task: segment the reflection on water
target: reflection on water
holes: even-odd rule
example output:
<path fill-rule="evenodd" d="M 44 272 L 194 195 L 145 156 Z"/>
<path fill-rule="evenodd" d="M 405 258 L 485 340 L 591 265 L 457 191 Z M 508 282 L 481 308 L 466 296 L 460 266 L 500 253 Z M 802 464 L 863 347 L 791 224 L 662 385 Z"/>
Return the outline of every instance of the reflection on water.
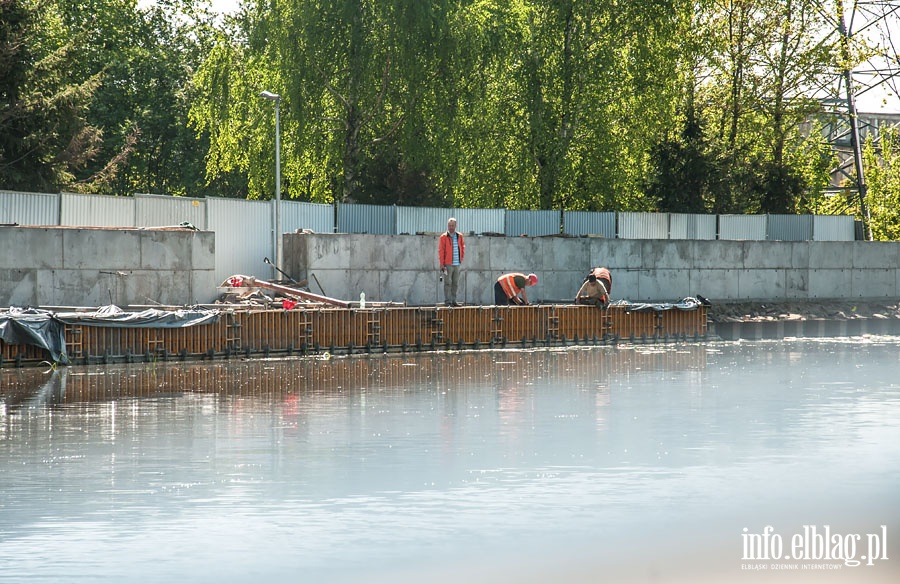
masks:
<path fill-rule="evenodd" d="M 829 525 L 844 533 L 871 533 L 886 524 L 894 559 L 870 567 L 786 574 L 785 581 L 892 581 L 900 572 L 900 521 L 900 344 L 847 340 L 401 355 L 348 359 L 271 360 L 0 371 L 0 582 L 245 582 L 254 577 L 271 582 L 447 582 L 638 581 L 768 581 L 779 576 L 742 571 L 741 529 L 757 532 L 771 524 L 788 538 L 807 524 Z"/>

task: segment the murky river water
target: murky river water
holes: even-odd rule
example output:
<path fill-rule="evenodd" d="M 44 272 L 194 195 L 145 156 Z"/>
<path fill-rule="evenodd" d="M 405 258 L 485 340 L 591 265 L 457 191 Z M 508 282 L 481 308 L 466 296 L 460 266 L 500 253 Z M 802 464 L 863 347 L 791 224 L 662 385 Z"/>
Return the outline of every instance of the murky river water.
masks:
<path fill-rule="evenodd" d="M 900 340 L 854 339 L 783 342 L 381 356 L 355 359 L 245 361 L 0 371 L 0 582 L 215 582 L 738 582 L 783 581 L 898 582 L 900 569 Z"/>

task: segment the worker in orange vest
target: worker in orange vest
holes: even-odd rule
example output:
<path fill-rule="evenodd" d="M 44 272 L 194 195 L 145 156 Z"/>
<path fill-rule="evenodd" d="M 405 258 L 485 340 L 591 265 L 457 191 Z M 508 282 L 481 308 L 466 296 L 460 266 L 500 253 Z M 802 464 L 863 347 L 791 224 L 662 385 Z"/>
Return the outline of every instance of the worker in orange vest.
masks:
<path fill-rule="evenodd" d="M 521 273 L 510 273 L 500 276 L 494 286 L 495 305 L 508 305 L 512 304 L 523 305 L 528 305 L 527 294 L 525 288 L 536 285 L 538 281 L 536 274 L 532 274 L 525 275 Z"/>
<path fill-rule="evenodd" d="M 448 221 L 447 231 L 440 235 L 438 248 L 441 273 L 440 279 L 443 283 L 446 306 L 458 307 L 457 297 L 461 264 L 463 263 L 465 252 L 465 245 L 463 236 L 456 231 L 457 225 L 457 219 L 451 217 Z"/>
<path fill-rule="evenodd" d="M 576 294 L 575 300 L 576 304 L 585 304 L 603 307 L 607 306 L 610 302 L 609 295 L 612 286 L 611 277 L 609 270 L 603 267 L 598 267 L 593 269 L 589 275 L 585 278 L 582 286 Z"/>

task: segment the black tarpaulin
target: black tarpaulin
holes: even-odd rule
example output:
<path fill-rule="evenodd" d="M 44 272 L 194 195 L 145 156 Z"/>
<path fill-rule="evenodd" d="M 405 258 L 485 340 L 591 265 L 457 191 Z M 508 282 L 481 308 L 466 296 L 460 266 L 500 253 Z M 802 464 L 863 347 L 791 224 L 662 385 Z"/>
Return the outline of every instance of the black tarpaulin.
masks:
<path fill-rule="evenodd" d="M 31 308 L 22 308 L 12 307 L 6 311 L 0 312 L 0 339 L 9 344 L 26 344 L 40 347 L 48 351 L 53 361 L 62 364 L 68 364 L 69 360 L 65 349 L 64 324 L 54 318 L 52 312 Z"/>
<path fill-rule="evenodd" d="M 97 326 L 119 328 L 182 328 L 216 323 L 219 319 L 219 311 L 210 309 L 190 309 L 168 310 L 149 309 L 139 312 L 127 312 L 116 306 L 108 305 L 91 312 L 80 312 L 54 313 L 41 309 L 12 307 L 5 311 L 0 311 L 0 339 L 9 344 L 25 344 L 37 346 L 45 349 L 49 352 L 53 361 L 62 364 L 70 364 L 66 351 L 64 332 L 67 325 Z"/>

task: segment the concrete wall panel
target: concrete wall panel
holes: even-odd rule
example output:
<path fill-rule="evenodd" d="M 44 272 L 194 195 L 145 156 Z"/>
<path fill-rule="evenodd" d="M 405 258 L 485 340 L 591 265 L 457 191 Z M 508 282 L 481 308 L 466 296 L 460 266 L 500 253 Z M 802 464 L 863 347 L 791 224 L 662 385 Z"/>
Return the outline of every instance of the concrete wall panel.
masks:
<path fill-rule="evenodd" d="M 303 237 L 308 238 L 310 242 L 307 250 L 306 267 L 307 271 L 315 271 L 325 269 L 331 270 L 350 269 L 353 257 L 351 246 L 357 241 L 355 237 L 342 237 L 323 235 L 308 235 Z"/>
<path fill-rule="evenodd" d="M 590 267 L 604 266 L 612 270 L 641 266 L 641 256 L 642 242 L 638 240 L 624 240 L 596 239 L 588 239 L 590 248 L 590 258 L 585 270 L 585 275 Z"/>
<path fill-rule="evenodd" d="M 637 301 L 652 301 L 656 300 L 669 301 L 677 301 L 688 295 L 686 291 L 690 289 L 689 269 L 656 269 L 638 272 L 638 294 L 630 293 L 626 290 L 620 290 L 621 293 L 626 294 L 626 298 Z"/>
<path fill-rule="evenodd" d="M 704 270 L 730 270 L 742 268 L 744 264 L 744 252 L 743 241 L 696 241 L 691 243 L 693 267 Z"/>
<path fill-rule="evenodd" d="M 816 299 L 847 298 L 854 297 L 852 293 L 851 278 L 852 269 L 848 268 L 838 268 L 826 269 L 821 268 L 808 270 L 809 290 L 808 299 Z"/>
<path fill-rule="evenodd" d="M 35 299 L 37 295 L 37 270 L 23 269 L 8 269 L 0 268 L 0 305 L 5 307 L 16 306 L 22 307 L 36 304 Z"/>
<path fill-rule="evenodd" d="M 192 232 L 191 237 L 190 264 L 193 269 L 206 269 L 206 266 L 213 270 L 216 264 L 215 261 L 216 248 L 215 250 L 216 233 L 209 231 L 204 232 Z M 214 273 L 210 276 L 214 278 Z"/>
<path fill-rule="evenodd" d="M 652 277 L 652 270 L 645 270 L 638 268 L 630 268 L 628 269 L 610 270 L 613 280 L 611 299 L 616 300 L 637 298 L 643 298 L 640 289 L 640 283 L 642 279 Z"/>
<path fill-rule="evenodd" d="M 540 293 L 540 298 L 544 300 L 555 301 L 573 301 L 577 292 L 583 283 L 587 270 L 556 270 L 537 273 L 539 279 L 539 283 L 537 287 L 529 288 L 529 297 L 532 298 L 532 289 L 536 293 Z"/>
<path fill-rule="evenodd" d="M 738 299 L 746 299 L 757 300 L 773 298 L 785 298 L 785 270 L 779 269 L 745 269 L 737 271 L 739 292 Z"/>
<path fill-rule="evenodd" d="M 190 270 L 193 244 L 190 232 L 176 232 L 154 231 L 141 233 L 139 238 L 140 252 L 140 268 L 147 269 L 180 270 Z"/>
<path fill-rule="evenodd" d="M 24 304 L 36 306 L 103 306 L 111 302 L 121 306 L 161 303 L 177 305 L 212 302 L 216 297 L 214 274 L 214 234 L 209 232 L 99 229 L 35 228 L 0 229 L 0 248 L 22 249 L 22 254 L 14 255 L 22 265 L 5 271 L 5 279 L 0 285 L 0 296 L 10 304 Z M 194 288 L 194 282 L 204 282 L 203 288 Z"/>
<path fill-rule="evenodd" d="M 153 305 L 157 303 L 165 305 L 179 305 L 185 303 L 185 298 L 191 298 L 192 294 L 190 289 L 191 279 L 184 277 L 184 272 L 173 270 L 156 270 L 135 272 L 126 277 L 121 278 L 117 288 L 118 294 L 115 304 L 120 305 L 132 303 L 136 304 Z M 130 303 L 128 299 L 134 299 Z"/>
<path fill-rule="evenodd" d="M 495 238 L 491 243 L 491 255 L 489 261 L 489 270 L 498 276 L 508 272 L 516 272 L 529 273 L 539 268 L 541 261 L 541 243 L 539 239 L 527 237 L 509 237 L 507 238 Z"/>
<path fill-rule="evenodd" d="M 175 299 L 175 304 L 208 304 L 213 302 L 217 299 L 218 295 L 216 288 L 221 282 L 216 281 L 215 271 L 212 269 L 197 269 L 190 272 L 190 295 L 189 300 L 181 296 Z M 181 273 L 178 277 L 183 278 L 185 274 Z"/>
<path fill-rule="evenodd" d="M 350 290 L 350 270 L 344 269 L 318 269 L 316 270 L 311 270 L 309 276 L 309 288 L 311 292 L 324 295 L 333 298 L 345 300 L 358 300 L 360 290 L 355 290 L 355 299 L 353 295 L 354 290 Z"/>
<path fill-rule="evenodd" d="M 689 282 L 690 288 L 686 294 L 700 294 L 709 299 L 734 299 L 739 298 L 738 269 L 689 269 L 690 278 Z"/>
<path fill-rule="evenodd" d="M 70 270 L 81 269 L 114 269 L 124 266 L 130 266 L 132 270 L 141 267 L 141 234 L 146 232 L 134 230 L 96 229 L 61 229 L 64 253 L 63 267 Z"/>
<path fill-rule="evenodd" d="M 793 242 L 790 244 L 791 252 L 791 257 L 790 268 L 804 270 L 809 267 L 810 253 L 810 247 L 809 242 L 801 241 L 799 242 Z"/>
<path fill-rule="evenodd" d="M 414 245 L 410 245 L 409 238 L 402 236 L 389 236 L 380 241 L 372 241 L 373 247 L 383 246 L 383 256 L 373 264 L 376 269 L 390 270 L 394 269 L 435 271 L 439 268 L 438 257 L 438 236 L 424 236 Z M 466 237 L 464 241 L 467 246 L 466 252 L 468 253 L 468 246 L 470 238 Z M 462 263 L 466 263 L 465 257 Z"/>
<path fill-rule="evenodd" d="M 408 238 L 403 236 L 393 236 L 383 235 L 379 236 L 364 235 L 352 238 L 349 251 L 351 255 L 350 262 L 351 268 L 368 271 L 398 269 L 405 267 L 400 261 L 396 261 L 396 254 L 401 253 L 405 256 L 410 248 Z M 398 245 L 398 241 L 406 240 L 406 245 Z"/>
<path fill-rule="evenodd" d="M 760 241 L 745 241 L 743 244 L 743 260 L 742 264 L 744 267 L 763 268 L 771 268 L 786 269 L 792 267 L 792 243 L 779 241 L 768 242 Z"/>
<path fill-rule="evenodd" d="M 874 269 L 885 268 L 895 269 L 900 268 L 900 249 L 895 242 L 874 242 L 854 241 L 846 244 L 852 248 L 853 252 L 852 267 L 855 268 Z"/>
<path fill-rule="evenodd" d="M 463 266 L 466 271 L 473 271 L 477 270 L 490 271 L 491 258 L 493 246 L 495 241 L 502 241 L 506 238 L 502 238 L 483 236 L 469 236 L 465 238 L 466 249 L 466 253 Z M 438 265 L 436 244 L 433 252 L 434 256 L 435 268 Z"/>
<path fill-rule="evenodd" d="M 851 281 L 850 288 L 852 297 L 859 298 L 885 298 L 898 296 L 896 284 L 896 270 L 890 269 L 866 269 L 862 270 L 854 268 L 851 272 Z"/>
<path fill-rule="evenodd" d="M 853 244 L 838 242 L 815 242 L 808 245 L 809 253 L 809 262 L 808 264 L 810 269 L 828 269 L 838 266 L 849 268 L 853 266 L 853 257 L 854 253 Z"/>
<path fill-rule="evenodd" d="M 94 307 L 108 305 L 112 299 L 113 303 L 122 304 L 119 292 L 119 277 L 111 274 L 101 274 L 98 270 L 80 269 L 62 269 L 64 270 L 42 271 L 39 276 L 38 283 L 38 294 L 40 306 L 87 306 Z"/>
<path fill-rule="evenodd" d="M 542 243 L 542 264 L 547 270 L 564 269 L 580 269 L 586 275 L 591 267 L 591 247 L 590 240 L 581 238 L 575 239 L 553 238 L 543 238 Z"/>
<path fill-rule="evenodd" d="M 0 227 L 0 268 L 24 268 L 47 269 L 62 268 L 64 260 L 62 230 L 53 228 L 32 228 L 26 229 L 14 227 Z"/>
<path fill-rule="evenodd" d="M 680 240 L 674 241 L 652 240 L 643 240 L 641 244 L 641 266 L 652 269 L 662 268 L 673 269 L 689 269 L 693 264 L 693 246 L 691 242 Z"/>
<path fill-rule="evenodd" d="M 464 289 L 465 300 L 460 299 L 467 304 L 482 305 L 490 305 L 493 301 L 493 285 L 497 277 L 487 271 L 480 271 L 466 270 L 462 276 L 460 292 L 461 295 Z M 443 301 L 443 293 L 442 289 L 438 294 L 439 301 Z"/>
<path fill-rule="evenodd" d="M 785 277 L 785 294 L 786 298 L 795 299 L 800 299 L 807 298 L 809 294 L 809 270 L 803 269 L 786 270 Z"/>

